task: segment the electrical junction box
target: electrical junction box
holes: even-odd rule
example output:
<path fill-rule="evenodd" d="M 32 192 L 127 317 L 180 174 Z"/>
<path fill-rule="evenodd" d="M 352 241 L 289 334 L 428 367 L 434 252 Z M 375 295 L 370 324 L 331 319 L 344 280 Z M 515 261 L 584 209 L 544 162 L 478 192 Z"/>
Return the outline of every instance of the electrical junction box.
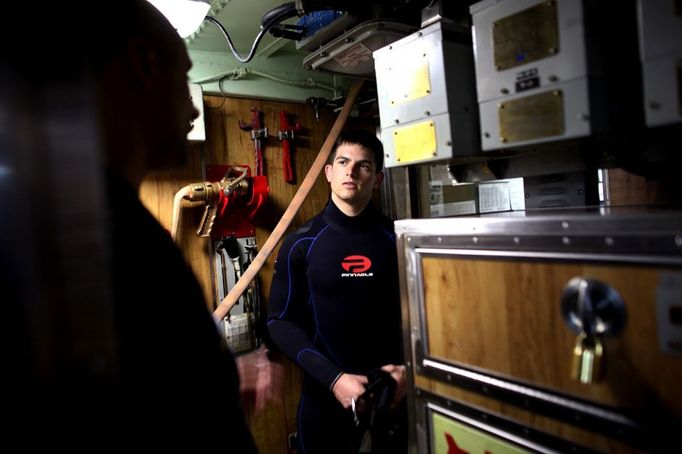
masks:
<path fill-rule="evenodd" d="M 642 68 L 644 91 L 644 108 L 646 116 L 646 124 L 651 127 L 682 123 L 682 5 L 679 1 L 667 0 L 638 0 L 640 58 L 642 62 Z"/>
<path fill-rule="evenodd" d="M 303 59 L 303 67 L 308 70 L 322 70 L 335 73 L 346 74 L 359 77 L 371 78 L 374 74 L 374 63 L 372 57 L 372 52 L 389 44 L 407 35 L 413 31 L 414 27 L 396 21 L 380 20 L 369 20 L 358 25 L 315 50 Z"/>
<path fill-rule="evenodd" d="M 457 156 L 468 156 L 480 153 L 478 118 L 476 102 L 472 44 L 467 30 L 437 22 L 374 52 L 374 58 L 381 128 L 381 137 L 386 152 L 385 163 L 386 168 L 445 160 Z"/>
<path fill-rule="evenodd" d="M 614 124 L 624 128 L 636 115 L 626 105 L 638 96 L 639 82 L 628 83 L 629 74 L 636 70 L 636 31 L 634 3 L 625 2 L 616 9 L 601 2 L 570 0 L 484 0 L 471 6 L 475 47 L 475 65 L 483 151 L 584 137 L 610 132 Z M 630 11 L 632 20 L 620 19 Z"/>
<path fill-rule="evenodd" d="M 206 142 L 205 121 L 204 114 L 203 93 L 201 85 L 189 83 L 189 87 L 191 100 L 194 106 L 198 110 L 199 116 L 192 121 L 193 127 L 187 135 L 187 139 L 192 142 Z"/>

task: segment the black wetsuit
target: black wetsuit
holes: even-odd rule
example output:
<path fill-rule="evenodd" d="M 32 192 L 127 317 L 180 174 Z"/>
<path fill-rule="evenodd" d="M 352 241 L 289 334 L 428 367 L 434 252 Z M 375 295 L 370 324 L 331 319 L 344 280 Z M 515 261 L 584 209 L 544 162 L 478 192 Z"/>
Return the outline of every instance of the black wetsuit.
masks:
<path fill-rule="evenodd" d="M 357 217 L 346 217 L 331 200 L 323 211 L 286 238 L 279 252 L 269 300 L 268 325 L 270 335 L 275 344 L 305 371 L 298 413 L 299 453 L 304 454 L 352 452 L 357 448 L 357 436 L 351 411 L 343 409 L 330 390 L 343 372 L 365 375 L 385 364 L 402 364 L 400 328 L 400 309 L 395 238 L 392 221 L 381 214 L 371 204 Z"/>

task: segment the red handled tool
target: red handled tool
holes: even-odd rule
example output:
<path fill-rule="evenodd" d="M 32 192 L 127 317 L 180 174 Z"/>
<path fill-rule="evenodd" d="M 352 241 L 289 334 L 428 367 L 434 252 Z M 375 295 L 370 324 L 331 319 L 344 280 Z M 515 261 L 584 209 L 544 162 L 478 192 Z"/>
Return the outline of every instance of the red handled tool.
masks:
<path fill-rule="evenodd" d="M 239 120 L 239 126 L 242 130 L 251 132 L 251 138 L 254 142 L 255 156 L 255 172 L 256 176 L 260 176 L 264 175 L 263 164 L 262 140 L 267 139 L 268 133 L 267 128 L 263 127 L 262 117 L 263 113 L 259 111 L 253 106 L 251 109 L 251 124 L 249 125 L 245 124 L 242 120 Z"/>
<path fill-rule="evenodd" d="M 283 158 L 283 172 L 284 180 L 288 183 L 294 183 L 294 175 L 291 160 L 291 142 L 295 137 L 295 132 L 301 131 L 301 126 L 299 122 L 296 122 L 293 128 L 289 122 L 287 111 L 279 111 L 280 125 L 280 129 L 278 132 L 278 139 L 282 142 Z"/>

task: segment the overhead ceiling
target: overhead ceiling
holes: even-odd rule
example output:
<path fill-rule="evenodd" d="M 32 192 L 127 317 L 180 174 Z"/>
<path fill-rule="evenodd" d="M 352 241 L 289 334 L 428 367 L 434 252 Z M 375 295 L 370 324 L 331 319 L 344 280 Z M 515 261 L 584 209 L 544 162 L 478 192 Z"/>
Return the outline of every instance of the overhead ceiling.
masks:
<path fill-rule="evenodd" d="M 247 55 L 260 29 L 261 19 L 264 14 L 274 8 L 285 3 L 285 0 L 213 0 L 209 15 L 218 20 L 225 28 L 242 57 Z M 205 20 L 199 31 L 187 39 L 187 43 L 189 51 L 205 51 L 231 54 L 229 47 L 218 27 Z M 261 42 L 258 48 L 257 58 L 274 53 L 283 48 L 290 52 L 296 52 L 295 45 L 292 41 L 273 37 L 268 32 Z M 295 23 L 298 18 L 292 18 L 288 23 Z"/>

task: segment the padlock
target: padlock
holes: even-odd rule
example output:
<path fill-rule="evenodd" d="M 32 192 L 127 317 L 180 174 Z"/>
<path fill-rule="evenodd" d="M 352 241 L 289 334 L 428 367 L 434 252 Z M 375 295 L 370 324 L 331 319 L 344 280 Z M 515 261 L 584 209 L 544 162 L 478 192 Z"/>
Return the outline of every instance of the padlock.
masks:
<path fill-rule="evenodd" d="M 601 342 L 597 336 L 588 337 L 585 332 L 580 332 L 577 337 L 575 346 L 573 352 L 573 357 L 571 374 L 572 378 L 584 384 L 589 384 L 599 380 L 601 377 L 603 357 L 603 348 Z"/>

